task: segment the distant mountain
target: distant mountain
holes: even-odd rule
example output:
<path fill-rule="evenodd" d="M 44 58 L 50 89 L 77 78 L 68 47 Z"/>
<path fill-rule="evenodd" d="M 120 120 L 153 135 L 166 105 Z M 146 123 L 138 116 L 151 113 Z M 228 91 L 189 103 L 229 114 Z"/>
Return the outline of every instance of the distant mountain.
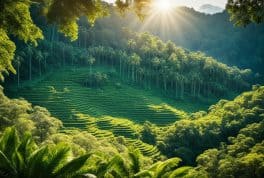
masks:
<path fill-rule="evenodd" d="M 198 10 L 198 11 L 208 14 L 214 14 L 219 13 L 224 11 L 224 9 L 220 7 L 209 4 L 205 4 L 201 6 Z"/>

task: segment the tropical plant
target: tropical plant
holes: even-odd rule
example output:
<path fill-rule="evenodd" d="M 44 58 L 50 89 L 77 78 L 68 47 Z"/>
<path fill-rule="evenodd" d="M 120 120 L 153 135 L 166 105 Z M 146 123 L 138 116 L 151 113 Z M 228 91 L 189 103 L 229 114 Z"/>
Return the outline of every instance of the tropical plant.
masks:
<path fill-rule="evenodd" d="M 15 129 L 13 128 L 7 128 L 4 132 L 0 140 L 0 177 L 5 178 L 45 178 L 49 177 L 50 178 L 81 177 L 86 173 L 83 168 L 87 159 L 91 156 L 89 155 L 84 155 L 77 158 L 72 158 L 70 152 L 70 148 L 64 145 L 60 145 L 52 146 L 48 145 L 40 148 L 36 145 L 29 134 L 24 135 L 21 140 L 19 138 Z"/>

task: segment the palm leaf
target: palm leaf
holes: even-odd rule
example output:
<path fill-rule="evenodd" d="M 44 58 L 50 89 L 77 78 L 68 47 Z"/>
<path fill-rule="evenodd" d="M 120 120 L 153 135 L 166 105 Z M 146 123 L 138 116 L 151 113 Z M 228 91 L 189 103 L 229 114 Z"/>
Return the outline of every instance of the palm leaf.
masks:
<path fill-rule="evenodd" d="M 106 173 L 108 169 L 107 170 L 108 166 L 108 163 L 104 161 L 97 161 L 99 162 L 95 165 L 99 165 L 97 167 L 96 173 L 98 176 L 99 177 L 103 177 Z"/>
<path fill-rule="evenodd" d="M 135 178 L 150 178 L 154 177 L 154 172 L 148 170 L 144 170 L 134 175 Z"/>
<path fill-rule="evenodd" d="M 26 165 L 25 166 L 25 162 L 23 158 L 19 152 L 17 151 L 16 150 L 13 154 L 12 158 L 12 162 L 19 176 L 24 170 Z"/>
<path fill-rule="evenodd" d="M 131 168 L 134 174 L 140 171 L 140 165 L 141 167 L 140 162 L 140 152 L 137 150 L 133 151 L 130 151 L 128 154 L 128 155 L 130 159 L 132 164 L 131 163 Z"/>
<path fill-rule="evenodd" d="M 51 172 L 51 173 L 54 172 L 59 169 L 59 166 L 63 165 L 67 159 L 68 158 L 68 154 L 70 150 L 70 148 L 69 147 L 65 147 L 57 146 L 51 151 L 52 153 L 52 154 L 48 156 L 48 163 L 46 171 Z"/>
<path fill-rule="evenodd" d="M 28 161 L 28 166 L 27 175 L 28 173 L 27 177 L 39 177 L 37 178 L 45 177 L 46 174 L 50 174 L 49 173 L 45 171 L 46 167 L 46 165 L 44 161 L 46 155 L 48 155 L 48 149 L 47 147 L 43 147 L 43 148 L 36 150 L 30 157 Z M 48 177 L 47 175 L 46 177 Z"/>
<path fill-rule="evenodd" d="M 34 150 L 36 150 L 37 147 L 35 143 L 32 139 L 32 136 L 29 134 L 25 135 L 23 136 L 25 137 L 23 137 L 21 142 L 17 150 L 18 150 L 18 151 L 21 155 L 23 158 L 26 163 L 27 161 L 27 159 L 31 156 L 29 155 L 33 154 Z"/>
<path fill-rule="evenodd" d="M 166 174 L 166 173 L 171 171 L 177 167 L 178 167 L 178 166 L 181 161 L 181 159 L 179 158 L 171 158 L 173 159 L 169 159 L 159 165 L 156 172 L 156 176 L 154 177 L 161 178 L 162 178 L 162 176 Z"/>
<path fill-rule="evenodd" d="M 4 132 L 0 141 L 0 150 L 4 153 L 7 158 L 11 159 L 13 154 L 16 150 L 19 142 L 19 139 L 15 129 L 13 128 L 7 128 Z"/>
<path fill-rule="evenodd" d="M 169 176 L 169 178 L 181 178 L 187 175 L 188 173 L 193 167 L 187 166 L 183 166 L 185 167 L 181 167 L 172 172 Z"/>
<path fill-rule="evenodd" d="M 108 169 L 116 170 L 115 171 L 115 172 L 121 175 L 123 176 L 121 177 L 128 176 L 129 176 L 129 172 L 127 167 L 126 166 L 124 161 L 121 156 L 117 155 L 112 159 L 111 158 L 110 164 L 109 162 Z"/>
<path fill-rule="evenodd" d="M 16 169 L 14 167 L 11 162 L 1 150 L 0 153 L 0 177 L 5 177 L 3 176 L 10 177 L 12 176 L 10 175 L 16 175 L 17 173 Z"/>
<path fill-rule="evenodd" d="M 87 160 L 91 155 L 89 154 L 85 154 L 87 155 L 80 156 L 79 158 L 73 159 L 73 160 L 69 162 L 60 169 L 58 170 L 54 173 L 55 177 L 62 177 L 62 178 L 66 177 L 70 175 L 74 175 L 78 174 L 78 170 L 79 172 L 80 170 L 84 165 Z"/>

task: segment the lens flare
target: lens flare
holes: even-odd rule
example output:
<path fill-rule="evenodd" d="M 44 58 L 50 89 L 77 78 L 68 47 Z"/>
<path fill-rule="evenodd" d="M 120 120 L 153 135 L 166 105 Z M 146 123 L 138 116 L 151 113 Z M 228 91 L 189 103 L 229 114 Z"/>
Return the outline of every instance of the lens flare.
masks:
<path fill-rule="evenodd" d="M 171 10 L 172 10 L 173 6 L 173 4 L 171 0 L 155 0 L 153 6 L 154 4 L 154 9 L 160 11 L 158 12 L 162 12 L 166 13 Z"/>

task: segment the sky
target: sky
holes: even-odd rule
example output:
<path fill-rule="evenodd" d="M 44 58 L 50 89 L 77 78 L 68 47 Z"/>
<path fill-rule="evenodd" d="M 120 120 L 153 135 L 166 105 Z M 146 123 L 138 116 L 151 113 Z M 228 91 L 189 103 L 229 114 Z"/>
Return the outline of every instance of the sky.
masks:
<path fill-rule="evenodd" d="M 209 4 L 221 7 L 222 8 L 224 8 L 227 1 L 228 0 L 172 0 L 170 1 L 178 5 L 182 5 L 195 8 L 196 9 L 198 9 L 201 5 L 205 4 Z M 113 2 L 116 0 L 105 0 L 105 1 L 109 2 Z"/>

